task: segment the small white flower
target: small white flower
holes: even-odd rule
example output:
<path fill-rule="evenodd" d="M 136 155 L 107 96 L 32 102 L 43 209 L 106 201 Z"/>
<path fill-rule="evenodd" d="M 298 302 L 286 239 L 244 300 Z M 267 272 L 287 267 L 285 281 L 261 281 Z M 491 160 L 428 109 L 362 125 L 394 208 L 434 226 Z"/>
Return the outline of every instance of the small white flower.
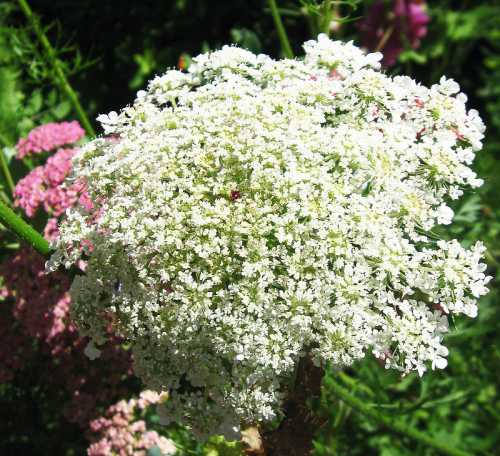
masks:
<path fill-rule="evenodd" d="M 444 94 L 448 95 L 452 95 L 458 93 L 460 89 L 459 85 L 452 79 L 447 78 L 444 76 L 442 76 L 439 83 L 440 89 Z M 462 101 L 465 103 L 466 99 Z"/>
<path fill-rule="evenodd" d="M 118 114 L 114 111 L 112 111 L 108 114 L 102 114 L 97 117 L 97 122 L 98 120 L 101 124 L 104 130 L 105 134 L 107 134 L 114 133 L 116 129 L 116 126 L 118 122 Z"/>
<path fill-rule="evenodd" d="M 475 298 L 479 298 L 480 296 L 485 295 L 488 291 L 488 289 L 485 285 L 485 281 L 486 280 L 482 279 L 471 284 L 470 289 L 472 294 Z"/>
<path fill-rule="evenodd" d="M 438 356 L 432 362 L 432 369 L 434 370 L 435 368 L 442 369 L 446 368 L 447 364 L 448 364 L 446 359 Z"/>
<path fill-rule="evenodd" d="M 453 218 L 454 214 L 453 210 L 445 204 L 442 204 L 438 207 L 437 212 L 437 220 L 439 224 L 442 224 L 447 225 L 451 223 Z"/>

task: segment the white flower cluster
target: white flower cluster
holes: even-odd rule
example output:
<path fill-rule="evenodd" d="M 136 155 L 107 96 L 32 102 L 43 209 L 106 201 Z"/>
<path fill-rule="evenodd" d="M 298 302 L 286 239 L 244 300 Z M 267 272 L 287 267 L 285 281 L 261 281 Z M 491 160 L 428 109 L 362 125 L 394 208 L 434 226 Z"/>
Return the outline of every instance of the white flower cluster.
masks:
<path fill-rule="evenodd" d="M 324 35 L 305 44 L 305 59 L 278 61 L 231 46 L 197 57 L 187 73 L 172 70 L 150 82 L 147 91 L 140 91 L 133 105 L 99 118 L 109 138 L 98 138 L 86 145 L 76 159 L 75 173 L 86 180 L 97 211 L 89 213 L 82 208 L 67 212 L 52 264 L 70 266 L 82 258 L 88 263 L 84 274 L 76 277 L 72 286 L 73 316 L 81 331 L 93 339 L 92 355 L 103 341 L 109 323 L 132 344 L 136 372 L 151 389 L 169 391 L 169 400 L 162 405 L 161 418 L 183 421 L 200 433 L 227 431 L 240 425 L 275 419 L 299 358 L 307 353 L 318 364 L 350 365 L 370 351 L 401 372 L 446 366 L 447 349 L 441 343 L 449 314 L 476 315 L 476 299 L 487 292 L 481 243 L 466 251 L 457 241 L 436 241 L 430 230 L 437 224 L 449 224 L 454 214 L 445 201 L 458 198 L 465 187 L 482 185 L 469 166 L 481 144 L 484 127 L 476 111 L 465 111 L 465 98 L 454 81 L 443 78 L 439 84 L 427 89 L 408 77 L 389 77 L 379 71 L 380 54 L 365 54 L 351 43 L 332 42 Z"/>

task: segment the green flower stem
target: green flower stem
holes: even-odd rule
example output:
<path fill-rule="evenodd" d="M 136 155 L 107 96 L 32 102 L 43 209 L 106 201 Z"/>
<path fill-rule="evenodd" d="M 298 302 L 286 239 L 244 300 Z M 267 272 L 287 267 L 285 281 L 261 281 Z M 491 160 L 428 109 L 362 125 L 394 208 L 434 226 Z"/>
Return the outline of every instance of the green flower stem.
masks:
<path fill-rule="evenodd" d="M 36 35 L 40 43 L 46 54 L 50 64 L 63 91 L 71 102 L 78 117 L 87 132 L 91 136 L 97 136 L 90 122 L 79 101 L 77 94 L 70 85 L 54 49 L 50 43 L 37 18 L 33 13 L 27 1 L 28 0 L 17 0 L 22 11 L 33 28 Z"/>
<path fill-rule="evenodd" d="M 329 376 L 324 379 L 325 385 L 335 393 L 335 395 L 352 408 L 380 423 L 384 426 L 398 434 L 408 437 L 416 441 L 424 444 L 436 450 L 445 455 L 456 456 L 470 456 L 470 453 L 454 448 L 441 441 L 437 440 L 422 432 L 410 426 L 404 424 L 399 421 L 395 420 L 390 417 L 380 413 L 363 401 L 350 393 L 342 386 Z"/>
<path fill-rule="evenodd" d="M 320 20 L 321 24 L 320 28 L 321 33 L 325 33 L 328 37 L 330 34 L 330 26 L 332 19 L 333 11 L 332 4 L 331 0 L 326 0 L 322 5 L 322 15 Z"/>
<path fill-rule="evenodd" d="M 7 160 L 3 149 L 0 149 L 0 166 L 9 190 L 12 196 L 14 192 L 15 186 L 10 170 L 8 166 Z M 0 141 L 7 147 L 8 143 L 3 136 L 0 136 Z"/>
<path fill-rule="evenodd" d="M 278 34 L 284 56 L 287 58 L 295 58 L 289 41 L 287 35 L 286 31 L 282 22 L 280 14 L 275 0 L 268 0 L 268 2 Z"/>
<path fill-rule="evenodd" d="M 48 257 L 50 253 L 50 249 L 48 241 L 30 225 L 12 211 L 5 203 L 0 200 L 0 222 L 7 228 L 16 234 L 20 239 L 28 244 L 44 257 Z"/>
<path fill-rule="evenodd" d="M 11 201 L 5 191 L 1 190 L 0 191 L 0 200 L 2 200 L 5 204 L 9 206 L 11 203 Z"/>
<path fill-rule="evenodd" d="M 4 175 L 8 188 L 12 196 L 14 193 L 15 185 L 11 174 L 8 165 L 5 155 L 3 150 L 0 149 L 0 166 Z"/>

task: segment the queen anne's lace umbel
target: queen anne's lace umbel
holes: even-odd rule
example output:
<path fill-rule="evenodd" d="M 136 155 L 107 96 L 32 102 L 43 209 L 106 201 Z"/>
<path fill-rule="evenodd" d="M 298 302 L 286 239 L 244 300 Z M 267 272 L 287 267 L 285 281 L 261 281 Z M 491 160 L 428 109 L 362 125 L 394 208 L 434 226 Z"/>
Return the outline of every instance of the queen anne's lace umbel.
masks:
<path fill-rule="evenodd" d="M 381 54 L 365 54 L 357 47 L 321 37 L 305 44 L 305 60 L 275 60 L 234 47 L 198 56 L 187 73 L 172 70 L 150 82 L 147 91 L 140 91 L 133 105 L 99 118 L 109 138 L 99 138 L 86 145 L 75 161 L 76 176 L 85 179 L 98 211 L 69 210 L 51 263 L 71 266 L 83 254 L 88 257 L 85 274 L 75 278 L 72 288 L 73 316 L 82 333 L 92 337 L 97 347 L 103 342 L 109 319 L 133 347 L 136 372 L 151 389 L 169 391 L 169 399 L 160 409 L 163 418 L 184 421 L 200 432 L 216 432 L 244 423 L 272 420 L 279 412 L 285 385 L 300 357 L 307 353 L 319 364 L 350 365 L 371 350 L 386 366 L 405 372 L 446 367 L 447 350 L 442 344 L 449 314 L 476 315 L 476 299 L 487 292 L 481 243 L 467 250 L 456 241 L 437 241 L 428 233 L 437 224 L 449 224 L 454 214 L 445 201 L 458 198 L 466 186 L 479 187 L 481 183 L 469 166 L 482 142 L 484 126 L 476 111 L 465 111 L 465 98 L 454 81 L 443 78 L 439 84 L 427 89 L 408 77 L 389 77 L 378 70 Z"/>

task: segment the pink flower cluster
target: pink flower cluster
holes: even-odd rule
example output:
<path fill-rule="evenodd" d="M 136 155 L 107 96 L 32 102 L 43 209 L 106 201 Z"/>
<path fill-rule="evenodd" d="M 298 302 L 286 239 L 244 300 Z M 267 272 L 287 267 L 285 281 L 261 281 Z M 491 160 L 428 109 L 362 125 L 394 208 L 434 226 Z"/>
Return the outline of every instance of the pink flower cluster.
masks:
<path fill-rule="evenodd" d="M 363 46 L 371 50 L 380 50 L 384 56 L 382 62 L 386 67 L 394 64 L 404 48 L 404 43 L 408 42 L 412 48 L 416 49 L 420 45 L 420 41 L 427 33 L 427 25 L 430 20 L 425 8 L 425 2 L 421 0 L 394 0 L 390 8 L 386 7 L 387 2 L 376 0 L 369 10 L 367 15 L 359 24 Z"/>
<path fill-rule="evenodd" d="M 21 249 L 0 265 L 0 274 L 3 278 L 4 286 L 1 292 L 4 298 L 0 315 L 0 326 L 5 350 L 0 349 L 0 382 L 10 381 L 25 365 L 32 364 L 38 359 L 46 359 L 37 367 L 39 380 L 52 387 L 60 393 L 64 391 L 66 399 L 62 404 L 67 419 L 85 428 L 97 412 L 97 406 L 106 404 L 128 393 L 123 381 L 131 375 L 131 362 L 129 353 L 121 349 L 117 338 L 103 346 L 100 360 L 92 362 L 83 353 L 88 342 L 86 338 L 79 337 L 69 318 L 69 314 L 71 303 L 68 291 L 70 283 L 68 276 L 62 273 L 45 274 L 43 257 L 27 249 Z"/>
<path fill-rule="evenodd" d="M 138 399 L 132 399 L 127 402 L 123 400 L 108 408 L 104 417 L 98 418 L 90 423 L 90 429 L 95 434 L 92 438 L 93 442 L 87 450 L 88 456 L 107 456 L 111 454 L 122 456 L 146 456 L 147 450 L 153 447 L 157 447 L 163 455 L 171 455 L 175 453 L 176 449 L 172 441 L 160 435 L 155 431 L 148 430 L 146 422 L 143 418 L 147 407 L 160 402 L 160 394 L 150 391 L 143 391 Z"/>
<path fill-rule="evenodd" d="M 0 266 L 0 274 L 3 279 L 3 287 L 0 294 L 4 300 L 1 304 L 0 319 L 0 325 L 3 341 L 0 351 L 0 383 L 10 381 L 14 376 L 16 371 L 21 371 L 34 354 L 33 337 L 43 342 L 43 347 L 53 355 L 59 353 L 65 346 L 65 332 L 74 332 L 74 328 L 66 325 L 66 319 L 69 308 L 69 296 L 67 292 L 69 285 L 69 281 L 66 275 L 56 274 L 50 278 L 44 272 L 44 263 L 42 258 L 27 249 L 21 249 L 6 260 Z"/>
<path fill-rule="evenodd" d="M 131 377 L 131 363 L 130 354 L 121 348 L 119 338 L 113 337 L 101 350 L 101 359 L 92 362 L 83 354 L 89 340 L 79 337 L 69 318 L 71 303 L 69 294 L 70 280 L 67 274 L 59 273 L 46 274 L 43 258 L 29 249 L 21 249 L 6 259 L 0 266 L 0 274 L 3 279 L 0 320 L 3 342 L 0 352 L 0 383 L 10 381 L 26 367 L 36 371 L 37 380 L 53 390 L 61 399 L 61 405 L 68 420 L 86 428 L 90 420 L 96 417 L 98 409 L 130 393 L 125 381 Z M 68 208 L 78 203 L 91 210 L 92 204 L 82 183 L 65 184 L 64 180 L 72 170 L 71 160 L 77 149 L 60 149 L 42 165 L 36 168 L 18 182 L 15 192 L 16 203 L 31 218 L 41 206 L 50 216 L 44 231 L 47 238 L 52 239 L 58 235 L 57 225 L 58 217 Z M 47 150 L 79 139 L 84 134 L 77 122 L 67 122 L 60 124 L 49 124 L 36 129 L 27 136 L 32 148 L 34 143 Z"/>
<path fill-rule="evenodd" d="M 16 158 L 21 159 L 31 154 L 51 151 L 62 146 L 75 143 L 85 135 L 85 132 L 77 121 L 70 121 L 72 122 L 50 123 L 37 127 L 30 132 L 27 137 L 19 140 L 16 146 L 18 152 Z"/>
<path fill-rule="evenodd" d="M 63 214 L 67 208 L 71 207 L 78 203 L 88 209 L 92 210 L 92 205 L 83 182 L 79 181 L 69 184 L 63 184 L 65 179 L 70 173 L 72 169 L 72 158 L 78 152 L 74 149 L 60 149 L 48 159 L 45 165 L 37 167 L 17 183 L 14 194 L 15 200 L 15 205 L 22 208 L 28 217 L 33 217 L 40 206 L 50 215 L 56 218 Z M 56 234 L 57 219 L 50 219 L 45 233 L 51 240 Z"/>
<path fill-rule="evenodd" d="M 40 256 L 27 249 L 20 249 L 0 266 L 0 271 L 5 283 L 4 295 L 14 297 L 15 301 L 12 310 L 13 316 L 22 326 L 25 333 L 29 336 L 43 341 L 50 349 L 52 355 L 56 355 L 63 350 L 67 332 L 74 333 L 76 329 L 68 323 L 68 317 L 70 298 L 67 291 L 70 285 L 68 276 L 62 273 L 46 274 L 44 270 L 44 261 Z"/>

